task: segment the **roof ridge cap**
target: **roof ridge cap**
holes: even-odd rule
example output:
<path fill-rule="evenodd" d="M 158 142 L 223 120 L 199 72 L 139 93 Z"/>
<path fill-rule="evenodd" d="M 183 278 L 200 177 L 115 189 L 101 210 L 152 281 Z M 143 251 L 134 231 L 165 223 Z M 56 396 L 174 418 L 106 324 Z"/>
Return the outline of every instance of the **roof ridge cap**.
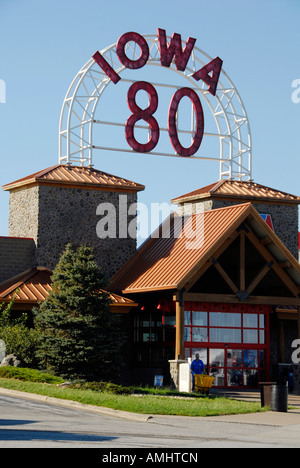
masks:
<path fill-rule="evenodd" d="M 213 194 L 211 193 L 215 193 L 222 185 L 224 185 L 225 182 L 228 182 L 228 180 L 224 179 L 219 180 L 216 184 L 215 184 L 213 188 L 208 191 L 208 193 Z"/>
<path fill-rule="evenodd" d="M 55 169 L 60 166 L 61 166 L 60 164 L 56 164 L 56 165 L 51 166 L 45 169 L 33 174 L 33 175 L 37 175 L 36 176 L 35 178 L 40 177 Z"/>

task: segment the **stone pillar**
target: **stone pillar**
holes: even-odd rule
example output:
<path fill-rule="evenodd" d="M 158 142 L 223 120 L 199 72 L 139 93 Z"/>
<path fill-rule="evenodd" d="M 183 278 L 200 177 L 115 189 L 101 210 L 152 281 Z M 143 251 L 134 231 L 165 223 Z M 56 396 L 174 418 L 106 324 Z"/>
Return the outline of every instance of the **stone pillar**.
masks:
<path fill-rule="evenodd" d="M 184 360 L 174 359 L 176 360 L 169 360 L 170 367 L 171 385 L 172 386 L 177 390 L 179 390 L 179 368 L 180 364 L 187 362 Z"/>
<path fill-rule="evenodd" d="M 10 192 L 9 235 L 16 237 L 29 237 L 33 239 L 36 245 L 35 256 L 35 264 L 53 270 L 57 264 L 62 253 L 67 243 L 71 243 L 75 246 L 85 244 L 94 248 L 95 257 L 105 276 L 109 279 L 129 260 L 136 251 L 136 215 L 131 208 L 136 206 L 138 192 L 144 190 L 144 186 L 94 169 L 64 165 L 58 165 L 6 185 L 2 189 Z"/>

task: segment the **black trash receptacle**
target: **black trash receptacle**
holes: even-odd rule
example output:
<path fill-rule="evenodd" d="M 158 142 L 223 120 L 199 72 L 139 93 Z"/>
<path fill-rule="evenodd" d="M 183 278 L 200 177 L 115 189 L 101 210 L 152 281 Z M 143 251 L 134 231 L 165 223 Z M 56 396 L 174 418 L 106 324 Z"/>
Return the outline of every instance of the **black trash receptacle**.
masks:
<path fill-rule="evenodd" d="M 275 385 L 275 382 L 259 382 L 260 387 L 261 403 L 261 407 L 270 407 L 271 405 L 271 393 L 272 385 Z"/>
<path fill-rule="evenodd" d="M 287 412 L 288 410 L 288 386 L 286 385 L 273 385 L 271 391 L 271 408 L 270 406 L 271 411 L 278 412 Z"/>

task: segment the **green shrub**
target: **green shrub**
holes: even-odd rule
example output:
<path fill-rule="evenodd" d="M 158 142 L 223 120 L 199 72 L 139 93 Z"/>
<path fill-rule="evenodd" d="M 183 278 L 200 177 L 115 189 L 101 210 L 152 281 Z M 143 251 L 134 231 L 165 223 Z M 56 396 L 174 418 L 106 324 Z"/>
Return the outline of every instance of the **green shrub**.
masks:
<path fill-rule="evenodd" d="M 123 387 L 123 386 L 108 382 L 104 382 L 100 381 L 101 382 L 82 382 L 73 383 L 67 388 L 75 388 L 85 390 L 89 390 L 114 394 L 121 395 L 131 394 L 132 392 L 131 388 L 127 387 Z"/>
<path fill-rule="evenodd" d="M 34 369 L 24 368 L 20 368 L 9 366 L 0 367 L 0 378 L 16 379 L 18 380 L 36 382 L 54 384 L 62 383 L 65 381 L 58 377 L 53 376 L 49 374 L 43 373 L 39 371 Z"/>
<path fill-rule="evenodd" d="M 6 348 L 6 354 L 13 354 L 17 356 L 22 362 L 26 367 L 30 366 L 34 367 L 38 364 L 36 357 L 36 351 L 38 335 L 36 331 L 32 329 L 27 328 L 24 324 L 16 324 L 11 326 L 8 325 L 0 328 L 0 338 L 5 342 Z"/>
<path fill-rule="evenodd" d="M 0 303 L 0 339 L 5 342 L 6 354 L 14 354 L 19 358 L 26 367 L 36 367 L 38 363 L 36 358 L 37 340 L 38 336 L 37 332 L 28 325 L 28 314 L 24 312 L 23 313 L 13 310 L 14 303 L 14 299 L 12 299 L 9 304 Z"/>

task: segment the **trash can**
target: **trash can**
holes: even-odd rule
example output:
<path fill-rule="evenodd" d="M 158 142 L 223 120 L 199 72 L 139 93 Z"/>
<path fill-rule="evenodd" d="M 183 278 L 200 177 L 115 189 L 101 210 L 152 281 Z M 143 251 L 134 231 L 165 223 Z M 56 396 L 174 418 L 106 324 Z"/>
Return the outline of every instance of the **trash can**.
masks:
<path fill-rule="evenodd" d="M 271 391 L 272 385 L 275 385 L 275 382 L 259 382 L 260 387 L 261 401 L 261 407 L 270 407 L 271 405 Z"/>
<path fill-rule="evenodd" d="M 271 392 L 271 408 L 270 406 L 271 411 L 278 412 L 287 412 L 288 410 L 288 386 L 286 385 L 272 385 Z"/>

